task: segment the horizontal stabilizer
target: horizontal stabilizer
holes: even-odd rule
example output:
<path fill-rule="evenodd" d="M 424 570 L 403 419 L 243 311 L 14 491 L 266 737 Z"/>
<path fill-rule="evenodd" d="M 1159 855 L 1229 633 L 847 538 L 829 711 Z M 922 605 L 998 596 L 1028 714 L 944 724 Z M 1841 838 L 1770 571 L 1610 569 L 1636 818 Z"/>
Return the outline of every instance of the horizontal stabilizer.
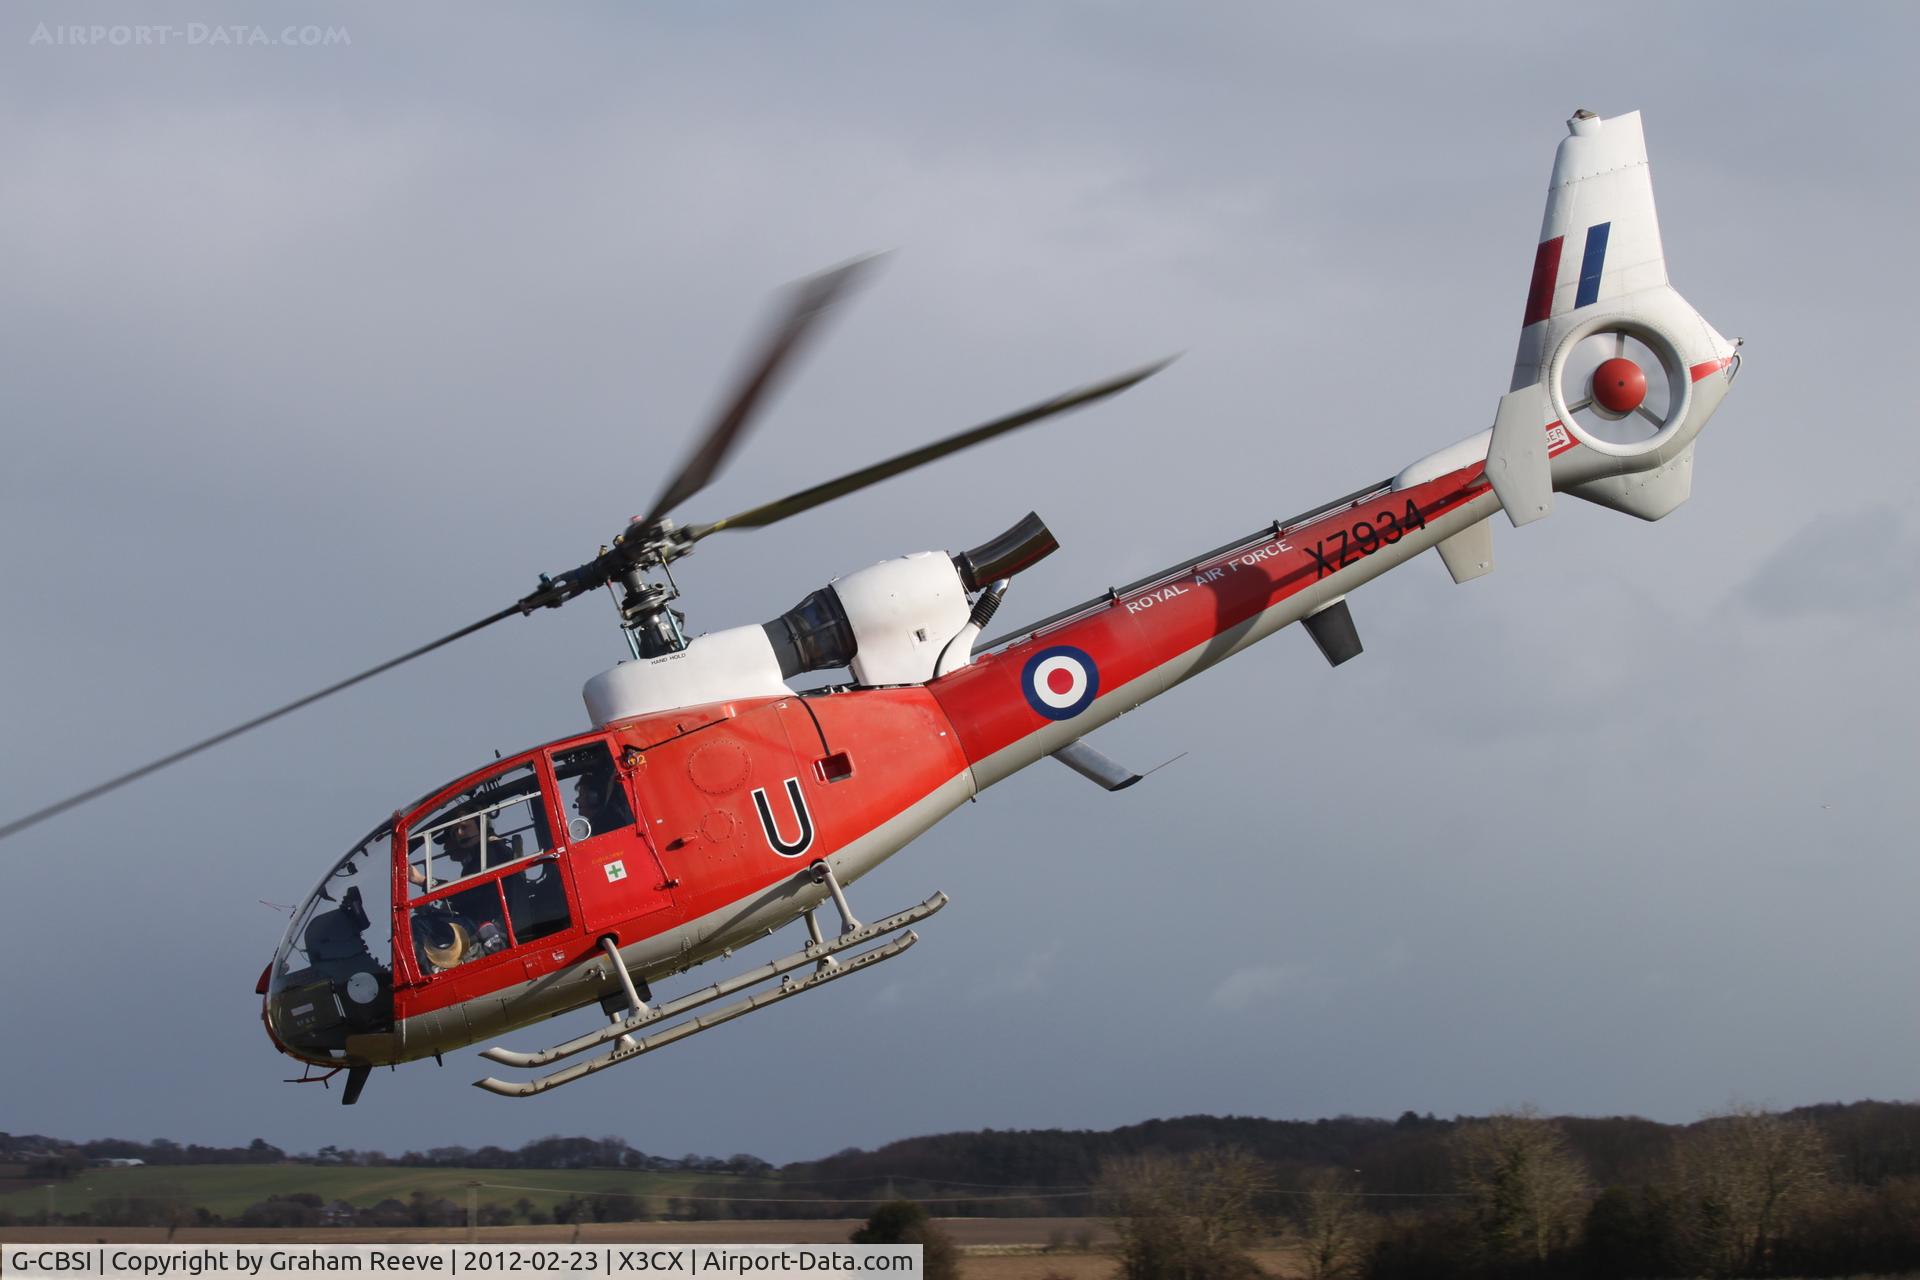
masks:
<path fill-rule="evenodd" d="M 1664 465 L 1653 470 L 1603 478 L 1570 488 L 1569 493 L 1584 500 L 1649 521 L 1659 520 L 1686 501 L 1690 494 L 1693 466 L 1693 444 L 1689 445 Z"/>
<path fill-rule="evenodd" d="M 1502 396 L 1497 412 L 1486 462 L 1486 474 L 1512 524 L 1517 527 L 1547 516 L 1552 511 L 1552 477 L 1545 430 L 1554 413 L 1543 386 L 1535 383 Z"/>
<path fill-rule="evenodd" d="M 1490 520 L 1483 519 L 1439 542 L 1437 549 L 1454 582 L 1460 584 L 1489 573 L 1493 566 L 1493 546 Z"/>
<path fill-rule="evenodd" d="M 1336 667 L 1364 651 L 1346 599 L 1341 597 L 1303 619 L 1303 625 L 1329 664 Z"/>
<path fill-rule="evenodd" d="M 1122 790 L 1140 781 L 1145 775 L 1134 772 L 1103 754 L 1082 739 L 1076 739 L 1052 753 L 1054 758 L 1108 791 Z"/>

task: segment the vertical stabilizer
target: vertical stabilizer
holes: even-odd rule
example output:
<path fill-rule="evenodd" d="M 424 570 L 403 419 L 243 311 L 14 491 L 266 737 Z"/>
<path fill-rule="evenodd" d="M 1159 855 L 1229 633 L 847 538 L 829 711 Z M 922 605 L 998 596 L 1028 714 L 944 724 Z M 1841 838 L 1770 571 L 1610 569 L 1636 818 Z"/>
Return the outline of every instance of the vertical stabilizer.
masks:
<path fill-rule="evenodd" d="M 1568 121 L 1569 136 L 1560 142 L 1555 159 L 1510 388 L 1515 390 L 1541 380 L 1549 322 L 1579 308 L 1607 302 L 1669 283 L 1639 112 L 1603 119 L 1583 109 Z"/>

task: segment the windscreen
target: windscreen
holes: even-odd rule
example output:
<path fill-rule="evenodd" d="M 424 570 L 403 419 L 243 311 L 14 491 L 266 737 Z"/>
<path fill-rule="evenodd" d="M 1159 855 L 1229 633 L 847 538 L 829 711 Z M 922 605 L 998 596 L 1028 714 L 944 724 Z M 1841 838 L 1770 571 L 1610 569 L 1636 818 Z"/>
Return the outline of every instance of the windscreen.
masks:
<path fill-rule="evenodd" d="M 306 1056 L 328 1060 L 345 1054 L 348 1036 L 390 1031 L 393 1024 L 391 924 L 392 828 L 389 822 L 374 832 L 338 862 L 297 910 L 272 965 L 267 998 L 268 1018 L 276 1036 L 291 1050 Z"/>

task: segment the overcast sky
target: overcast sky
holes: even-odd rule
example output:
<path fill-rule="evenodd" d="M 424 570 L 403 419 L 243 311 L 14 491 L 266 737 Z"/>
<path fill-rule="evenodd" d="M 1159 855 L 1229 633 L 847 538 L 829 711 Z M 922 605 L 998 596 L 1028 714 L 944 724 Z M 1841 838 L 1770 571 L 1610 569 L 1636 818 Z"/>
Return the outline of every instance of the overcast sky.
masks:
<path fill-rule="evenodd" d="M 385 813 L 492 756 L 584 727 L 579 684 L 624 652 L 602 603 L 513 622 L 0 845 L 0 1130 L 389 1149 L 611 1132 L 646 1150 L 799 1158 L 954 1127 L 1103 1127 L 1194 1111 L 1289 1117 L 1539 1107 L 1684 1120 L 1723 1104 L 1914 1097 L 1920 1030 L 1914 630 L 1920 611 L 1910 340 L 1917 183 L 1909 125 L 1917 20 L 1907 6 L 1397 7 L 1249 4 L 279 5 L 78 3 L 0 13 L 0 818 L 17 814 L 493 611 L 585 556 L 649 501 L 736 366 L 775 286 L 865 250 L 898 250 L 827 336 L 730 471 L 682 514 L 709 519 L 1173 350 L 1186 358 L 1122 398 L 754 536 L 714 538 L 680 572 L 696 630 L 763 621 L 835 575 L 908 550 L 970 546 L 1037 508 L 1063 550 L 1017 582 L 1002 618 L 1028 619 L 1351 489 L 1487 425 L 1507 382 L 1552 154 L 1572 110 L 1643 111 L 1672 280 L 1721 332 L 1747 339 L 1745 372 L 1700 444 L 1693 501 L 1656 526 L 1567 500 L 1541 525 L 1495 528 L 1497 571 L 1462 588 L 1428 555 L 1352 598 L 1366 654 L 1335 672 L 1292 630 L 1100 732 L 1100 749 L 1138 767 L 1185 758 L 1117 797 L 1047 761 L 982 796 L 855 888 L 855 908 L 876 917 L 944 888 L 954 901 L 899 962 L 536 1101 L 483 1096 L 473 1051 L 375 1076 L 359 1106 L 283 1083 L 252 992 L 292 902 Z M 258 48 L 191 40 L 191 23 L 339 27 L 350 43 Z M 169 23 L 166 46 L 36 42 L 39 24 Z M 529 1049 L 596 1014 L 506 1037 Z"/>

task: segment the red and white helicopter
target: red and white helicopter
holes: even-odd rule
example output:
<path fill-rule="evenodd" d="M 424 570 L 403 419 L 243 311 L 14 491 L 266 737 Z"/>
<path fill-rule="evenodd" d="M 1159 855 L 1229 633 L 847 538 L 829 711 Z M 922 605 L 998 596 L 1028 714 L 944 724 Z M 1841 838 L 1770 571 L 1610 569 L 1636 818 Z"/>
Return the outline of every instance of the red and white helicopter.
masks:
<path fill-rule="evenodd" d="M 491 1062 L 531 1075 L 475 1083 L 505 1097 L 539 1094 L 896 957 L 917 940 L 911 928 L 945 906 L 944 894 L 864 924 L 845 889 L 986 787 L 1049 756 L 1111 791 L 1140 780 L 1085 741 L 1092 730 L 1296 621 L 1335 666 L 1362 650 L 1345 597 L 1358 586 L 1433 547 L 1457 583 L 1490 571 L 1494 513 L 1522 526 L 1549 514 L 1557 491 L 1655 521 L 1689 497 L 1694 441 L 1738 372 L 1738 352 L 1668 284 L 1638 113 L 1605 120 L 1581 110 L 1558 147 L 1511 383 L 1488 430 L 1414 461 L 1393 476 L 981 644 L 1012 578 L 1058 546 L 1035 514 L 970 552 L 909 554 L 836 579 L 772 621 L 686 638 L 670 565 L 717 531 L 758 528 L 954 451 L 1132 386 L 1149 368 L 1063 397 L 784 499 L 710 524 L 676 524 L 668 514 L 715 475 L 769 384 L 860 264 L 806 282 L 736 398 L 652 508 L 597 555 L 488 618 L 352 678 L 0 829 L 2 836 L 491 624 L 606 587 L 616 591 L 631 656 L 585 685 L 591 730 L 493 761 L 383 821 L 332 868 L 299 909 L 259 983 L 267 1032 L 281 1052 L 349 1079 L 343 1101 L 355 1102 L 373 1067 L 425 1058 L 596 1003 L 610 1022 L 539 1052 L 483 1051 Z M 797 921 L 807 940 L 782 959 L 658 1002 L 651 987 Z M 797 676 L 841 672 L 834 683 L 796 692 Z M 830 903 L 838 923 L 829 934 L 816 913 Z"/>

